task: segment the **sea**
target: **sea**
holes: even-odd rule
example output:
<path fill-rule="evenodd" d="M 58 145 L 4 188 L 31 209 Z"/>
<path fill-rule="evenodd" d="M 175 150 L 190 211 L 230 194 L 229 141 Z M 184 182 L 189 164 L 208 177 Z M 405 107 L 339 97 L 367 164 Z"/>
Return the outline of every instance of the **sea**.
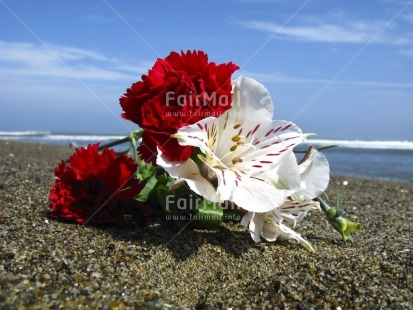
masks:
<path fill-rule="evenodd" d="M 349 140 L 315 139 L 310 138 L 305 145 L 301 145 L 299 149 L 306 149 L 309 145 L 319 148 L 330 146 L 335 146 L 322 151 L 329 161 L 331 173 L 336 175 L 369 178 L 371 179 L 413 183 L 413 141 L 371 141 Z M 74 144 L 80 147 L 93 143 L 101 142 L 101 145 L 126 137 L 128 135 L 119 135 L 58 133 L 43 131 L 0 131 L 0 140 L 8 140 L 19 141 L 29 143 L 39 143 L 64 146 L 68 146 Z M 127 148 L 121 145 L 114 148 L 119 151 Z"/>

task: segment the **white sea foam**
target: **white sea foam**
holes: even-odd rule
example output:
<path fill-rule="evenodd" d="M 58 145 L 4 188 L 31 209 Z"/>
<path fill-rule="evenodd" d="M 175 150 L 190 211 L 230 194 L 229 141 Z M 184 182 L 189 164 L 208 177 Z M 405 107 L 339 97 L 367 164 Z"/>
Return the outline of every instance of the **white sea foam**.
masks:
<path fill-rule="evenodd" d="M 336 148 L 337 151 L 327 151 L 324 153 L 327 157 L 330 163 L 330 168 L 333 174 L 366 177 L 376 179 L 384 179 L 408 182 L 413 182 L 413 158 L 412 154 L 413 148 L 413 142 L 409 141 L 372 141 L 350 140 L 316 139 L 308 138 L 307 144 L 319 147 L 325 146 L 338 145 L 343 148 L 351 148 L 344 151 L 345 156 L 340 152 L 340 148 Z M 12 140 L 16 141 L 49 144 L 64 146 L 74 142 L 80 146 L 84 146 L 99 142 L 103 144 L 110 143 L 111 140 L 118 140 L 127 136 L 127 134 L 120 135 L 56 133 L 44 131 L 16 131 L 10 132 L 0 131 L 0 140 Z M 373 161 L 370 152 L 360 151 L 363 149 L 382 149 L 382 152 L 375 152 Z M 122 144 L 114 147 L 115 151 L 124 151 L 126 146 Z"/>
<path fill-rule="evenodd" d="M 0 131 L 0 140 L 9 140 L 40 141 L 44 143 L 51 143 L 55 142 L 60 143 L 76 141 L 95 142 L 121 139 L 127 136 L 127 134 L 121 135 L 88 134 L 76 134 L 56 133 L 52 133 L 48 131 Z M 317 146 L 322 146 L 337 145 L 343 147 L 355 148 L 378 149 L 409 150 L 413 150 L 413 141 L 378 141 L 353 140 L 315 139 L 309 138 L 306 143 Z"/>
<path fill-rule="evenodd" d="M 380 149 L 390 149 L 409 150 L 413 150 L 413 141 L 374 141 L 352 140 L 337 140 L 317 139 L 313 139 L 309 138 L 306 143 L 311 145 L 322 146 L 337 145 L 342 147 L 357 148 Z"/>
<path fill-rule="evenodd" d="M 8 132 L 4 131 L 0 131 L 0 139 L 7 140 L 25 140 L 27 141 L 32 139 L 35 140 L 41 140 L 47 142 L 48 140 L 53 141 L 101 141 L 114 140 L 121 139 L 127 136 L 127 134 L 123 135 L 110 135 L 88 134 L 59 134 L 51 133 L 47 131 L 12 131 Z"/>
<path fill-rule="evenodd" d="M 127 136 L 126 134 L 121 136 L 116 135 L 76 135 L 56 134 L 52 134 L 54 135 L 50 135 L 50 139 L 53 140 L 59 140 L 66 141 L 64 140 L 73 141 L 99 141 L 112 140 L 116 140 L 124 138 Z"/>
<path fill-rule="evenodd" d="M 3 137 L 11 136 L 15 137 L 24 136 L 45 136 L 50 135 L 50 132 L 48 131 L 0 131 L 0 138 Z"/>

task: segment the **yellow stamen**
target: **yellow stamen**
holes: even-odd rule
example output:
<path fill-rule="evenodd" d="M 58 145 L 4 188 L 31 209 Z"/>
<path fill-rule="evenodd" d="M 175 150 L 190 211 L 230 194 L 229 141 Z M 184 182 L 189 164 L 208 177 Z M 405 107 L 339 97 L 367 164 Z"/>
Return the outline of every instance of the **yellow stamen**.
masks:
<path fill-rule="evenodd" d="M 237 145 L 235 145 L 231 147 L 230 150 L 232 152 L 236 150 L 237 149 Z"/>
<path fill-rule="evenodd" d="M 232 162 L 234 165 L 238 163 L 242 163 L 243 161 L 243 159 L 239 157 L 235 157 L 237 158 L 232 159 Z"/>
<path fill-rule="evenodd" d="M 236 124 L 235 124 L 233 128 L 236 129 L 240 127 L 241 127 L 242 124 L 238 123 Z"/>
<path fill-rule="evenodd" d="M 234 142 L 238 142 L 241 138 L 241 137 L 237 135 L 233 137 L 232 138 L 233 143 Z"/>

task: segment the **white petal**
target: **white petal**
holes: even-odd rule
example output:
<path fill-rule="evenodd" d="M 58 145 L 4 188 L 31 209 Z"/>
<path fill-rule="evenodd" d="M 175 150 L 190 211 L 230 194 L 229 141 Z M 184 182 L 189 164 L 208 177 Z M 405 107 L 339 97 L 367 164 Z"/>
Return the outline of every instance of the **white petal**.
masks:
<path fill-rule="evenodd" d="M 273 185 L 261 180 L 255 178 L 251 178 L 243 181 L 240 185 L 235 187 L 233 194 L 232 201 L 239 207 L 245 210 L 252 212 L 266 212 L 281 206 L 285 200 L 287 196 L 291 194 L 291 191 L 287 190 L 282 190 L 276 189 Z"/>
<path fill-rule="evenodd" d="M 254 213 L 252 218 L 250 222 L 249 228 L 252 239 L 257 243 L 261 241 L 261 233 L 263 229 L 264 225 L 264 221 L 262 217 L 258 214 Z"/>
<path fill-rule="evenodd" d="M 245 214 L 241 220 L 240 225 L 241 225 L 247 228 L 248 227 L 251 220 L 254 214 L 253 212 L 249 212 Z"/>
<path fill-rule="evenodd" d="M 220 200 L 221 201 L 227 201 L 225 200 L 233 201 L 234 191 L 240 181 L 238 181 L 237 174 L 234 172 L 230 170 L 224 170 L 212 167 L 216 174 L 218 181 L 217 193 Z"/>
<path fill-rule="evenodd" d="M 304 239 L 301 235 L 282 223 L 282 219 L 280 220 L 279 210 L 275 210 L 265 214 L 265 223 L 261 234 L 263 238 L 270 242 L 275 241 L 278 239 L 284 240 L 285 239 L 294 239 L 296 240 L 310 250 L 314 251 L 310 243 Z"/>
<path fill-rule="evenodd" d="M 208 151 L 213 148 L 212 141 L 209 140 L 208 131 L 210 131 L 210 135 L 218 137 L 218 132 L 211 132 L 216 129 L 217 118 L 213 117 L 208 117 L 194 124 L 180 128 L 176 134 L 172 135 L 175 138 L 177 138 L 179 144 L 183 146 L 191 146 L 198 147 L 204 152 Z"/>
<path fill-rule="evenodd" d="M 241 76 L 233 82 L 234 88 L 234 98 L 231 111 L 233 115 L 237 117 L 237 121 L 241 123 L 246 120 L 271 120 L 273 116 L 274 110 L 273 101 L 272 103 L 271 97 L 267 89 L 261 84 L 251 78 Z"/>
<path fill-rule="evenodd" d="M 272 242 L 276 241 L 279 236 L 283 233 L 281 229 L 279 228 L 279 224 L 282 220 L 281 217 L 276 215 L 276 212 L 272 211 L 274 212 L 266 212 L 268 213 L 262 215 L 265 219 L 265 224 L 261 233 L 261 236 L 266 240 L 270 242 Z"/>
<path fill-rule="evenodd" d="M 301 221 L 307 215 L 308 211 L 312 210 L 316 210 L 320 209 L 319 203 L 311 200 L 305 201 L 288 201 L 283 204 L 280 209 L 281 214 L 283 218 L 290 224 L 294 226 Z"/>
<path fill-rule="evenodd" d="M 213 202 L 217 202 L 218 200 L 215 190 L 211 183 L 202 176 L 200 172 L 199 168 L 193 160 L 189 159 L 183 163 L 170 162 L 166 157 L 165 158 L 159 149 L 158 150 L 157 164 L 163 167 L 170 175 L 178 180 L 185 180 L 191 190 L 207 199 L 208 200 Z"/>
<path fill-rule="evenodd" d="M 301 179 L 298 165 L 294 154 L 292 151 L 288 151 L 279 164 L 279 165 L 265 172 L 260 176 L 264 178 L 270 182 L 276 187 L 280 189 L 289 189 L 295 192 L 296 191 L 300 190 Z"/>
<path fill-rule="evenodd" d="M 248 151 L 244 154 L 245 160 L 248 164 L 246 167 L 252 174 L 259 173 L 266 171 L 278 165 L 286 153 L 294 148 L 297 144 L 301 143 L 305 140 L 305 136 L 297 126 L 290 122 L 276 120 L 276 121 L 256 123 L 246 122 L 243 126 L 245 129 L 245 142 L 253 145 L 253 148 Z"/>
<path fill-rule="evenodd" d="M 233 107 L 217 118 L 210 117 L 200 121 L 197 123 L 180 129 L 174 137 L 178 138 L 178 142 L 182 145 L 189 145 L 199 147 L 205 152 L 205 142 L 208 142 L 209 148 L 219 157 L 226 154 L 219 151 L 225 149 L 225 153 L 228 150 L 222 146 L 227 146 L 232 137 L 239 133 L 239 129 L 234 128 L 235 125 L 244 123 L 248 120 L 258 124 L 263 121 L 271 121 L 273 113 L 273 104 L 268 90 L 261 84 L 250 78 L 240 76 L 237 80 L 233 81 L 234 91 Z M 208 129 L 211 132 L 207 133 Z"/>
<path fill-rule="evenodd" d="M 302 185 L 302 189 L 299 193 L 308 199 L 312 199 L 320 195 L 327 188 L 329 181 L 329 165 L 327 160 L 325 156 L 318 151 L 314 150 L 313 154 L 303 163 L 299 165 L 301 175 Z"/>
<path fill-rule="evenodd" d="M 283 218 L 286 222 L 294 227 L 296 226 L 296 224 L 300 222 L 306 217 L 307 213 L 308 212 L 301 212 L 296 215 L 295 215 L 288 213 L 282 213 Z"/>
<path fill-rule="evenodd" d="M 314 252 L 314 250 L 310 243 L 306 240 L 298 233 L 293 230 L 287 226 L 281 223 L 280 225 L 279 223 L 279 227 L 282 232 L 279 236 L 281 240 L 286 239 L 294 239 L 296 240 L 308 249 Z"/>

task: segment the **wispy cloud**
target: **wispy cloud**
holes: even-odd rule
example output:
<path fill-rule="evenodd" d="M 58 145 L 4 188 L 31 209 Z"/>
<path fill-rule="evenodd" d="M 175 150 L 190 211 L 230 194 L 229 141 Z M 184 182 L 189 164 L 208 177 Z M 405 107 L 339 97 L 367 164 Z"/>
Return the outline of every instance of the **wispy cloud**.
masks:
<path fill-rule="evenodd" d="M 406 57 L 408 58 L 412 58 L 413 60 L 413 49 L 401 49 L 400 52 L 401 55 Z"/>
<path fill-rule="evenodd" d="M 243 26 L 249 28 L 277 34 L 274 38 L 293 39 L 303 41 L 334 43 L 366 43 L 385 26 L 386 22 L 375 22 L 371 23 L 363 22 L 353 22 L 340 25 L 329 23 L 318 23 L 320 24 L 281 27 L 279 24 L 275 23 L 255 20 L 256 21 L 248 21 L 243 23 Z M 413 44 L 413 39 L 409 36 L 403 35 L 393 36 L 383 34 L 376 39 L 374 43 L 383 43 L 400 45 Z"/>
<path fill-rule="evenodd" d="M 146 67 L 131 67 L 116 59 L 110 58 L 96 51 L 67 46 L 61 46 L 52 44 L 48 44 L 49 49 L 42 45 L 33 43 L 0 41 L 0 68 L 3 73 L 3 77 L 8 79 L 14 77 L 23 78 L 28 77 L 59 78 L 102 81 L 121 80 L 132 80 L 137 78 L 139 73 L 143 73 Z"/>
<path fill-rule="evenodd" d="M 321 78 L 308 78 L 289 76 L 278 72 L 269 74 L 267 73 L 251 72 L 247 72 L 243 71 L 242 75 L 250 76 L 256 79 L 262 83 L 280 83 L 303 84 L 325 84 L 330 80 Z M 405 83 L 400 83 L 377 81 L 368 81 L 346 80 L 336 80 L 331 84 L 352 85 L 382 88 L 402 88 L 413 89 L 413 84 Z"/>
<path fill-rule="evenodd" d="M 326 81 L 323 79 L 319 79 L 303 78 L 290 76 L 279 72 L 270 73 L 266 73 L 247 71 L 240 71 L 238 75 L 249 76 L 255 79 L 261 83 L 307 83 L 318 84 L 323 83 Z"/>

